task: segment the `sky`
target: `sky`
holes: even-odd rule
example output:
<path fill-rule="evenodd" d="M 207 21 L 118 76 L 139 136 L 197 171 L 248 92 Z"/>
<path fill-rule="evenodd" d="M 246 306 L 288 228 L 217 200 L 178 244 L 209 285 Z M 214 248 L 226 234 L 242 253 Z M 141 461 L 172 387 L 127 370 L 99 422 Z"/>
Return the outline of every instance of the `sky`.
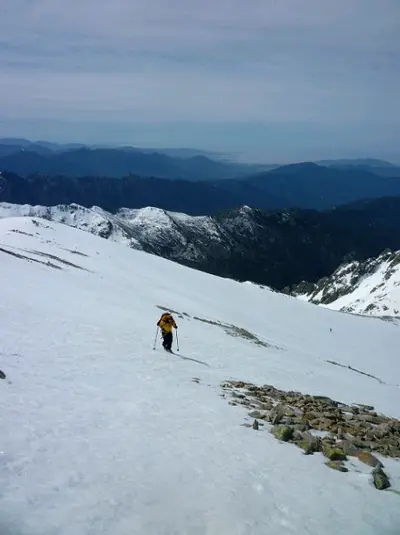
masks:
<path fill-rule="evenodd" d="M 380 157 L 400 162 L 400 0 L 392 0 L 189 0 L 1 0 L 0 39 L 0 136 L 15 136 L 64 142 L 132 144 L 137 146 L 194 147 L 233 152 L 240 158 L 273 163 L 294 160 L 339 157 Z"/>

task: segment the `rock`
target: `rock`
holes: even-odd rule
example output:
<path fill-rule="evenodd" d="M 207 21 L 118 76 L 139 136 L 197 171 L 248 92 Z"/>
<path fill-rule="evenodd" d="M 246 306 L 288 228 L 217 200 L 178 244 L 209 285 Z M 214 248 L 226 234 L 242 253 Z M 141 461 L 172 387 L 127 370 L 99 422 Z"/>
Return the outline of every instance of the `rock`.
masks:
<path fill-rule="evenodd" d="M 295 423 L 295 419 L 291 417 L 284 416 L 281 420 L 280 422 L 281 424 L 293 426 Z"/>
<path fill-rule="evenodd" d="M 333 461 L 342 461 L 347 460 L 346 454 L 344 452 L 341 448 L 330 445 L 324 441 L 322 447 L 323 454 L 330 460 Z"/>
<path fill-rule="evenodd" d="M 310 422 L 319 420 L 320 416 L 321 416 L 320 413 L 314 410 L 307 410 L 303 415 L 303 419 L 308 421 Z"/>
<path fill-rule="evenodd" d="M 0 379 L 4 379 L 2 380 L 6 379 L 6 375 L 1 369 L 0 372 Z"/>
<path fill-rule="evenodd" d="M 327 404 L 337 407 L 338 403 L 330 398 L 325 396 L 320 396 L 316 395 L 315 397 L 314 395 L 314 399 L 318 401 L 322 401 Z"/>
<path fill-rule="evenodd" d="M 356 403 L 357 404 L 353 404 L 360 408 L 366 411 L 373 411 L 374 409 L 374 407 L 372 406 Z"/>
<path fill-rule="evenodd" d="M 337 470 L 341 472 L 348 472 L 348 470 L 344 465 L 342 461 L 327 461 L 325 464 L 329 467 L 333 469 Z"/>
<path fill-rule="evenodd" d="M 264 391 L 269 393 L 270 394 L 276 392 L 276 390 L 274 386 L 270 385 L 263 385 L 262 388 Z"/>
<path fill-rule="evenodd" d="M 285 411 L 285 416 L 287 417 L 291 417 L 293 418 L 297 416 L 296 413 L 292 407 L 286 406 Z"/>
<path fill-rule="evenodd" d="M 370 414 L 360 414 L 362 415 L 358 415 L 357 420 L 361 422 L 371 423 L 376 425 L 382 423 L 382 417 L 376 416 L 374 416 Z"/>
<path fill-rule="evenodd" d="M 278 425 L 281 421 L 282 419 L 285 415 L 285 407 L 283 404 L 279 403 L 270 411 L 268 418 L 270 422 L 274 425 Z"/>
<path fill-rule="evenodd" d="M 373 455 L 367 451 L 361 451 L 357 452 L 356 456 L 360 461 L 369 466 L 374 467 L 383 467 L 383 464 Z"/>
<path fill-rule="evenodd" d="M 360 438 L 366 430 L 366 428 L 361 426 L 360 423 L 359 425 L 351 426 L 346 426 L 344 429 L 345 433 L 351 435 L 356 438 L 356 437 Z"/>
<path fill-rule="evenodd" d="M 240 399 L 245 399 L 245 395 L 240 393 L 234 392 L 232 393 L 232 397 L 234 397 Z"/>
<path fill-rule="evenodd" d="M 309 429 L 311 427 L 307 424 L 309 423 L 303 422 L 305 423 L 297 423 L 293 426 L 296 431 L 304 432 L 305 431 Z"/>
<path fill-rule="evenodd" d="M 343 440 L 336 443 L 337 447 L 341 449 L 346 455 L 351 456 L 356 456 L 359 451 L 359 450 L 355 445 L 354 443 L 349 440 Z"/>
<path fill-rule="evenodd" d="M 257 419 L 265 419 L 267 415 L 264 413 L 259 412 L 261 411 L 253 411 L 247 414 L 252 418 Z"/>
<path fill-rule="evenodd" d="M 387 423 L 380 423 L 373 431 L 374 435 L 378 438 L 382 438 L 390 434 L 391 432 L 391 425 Z"/>
<path fill-rule="evenodd" d="M 252 427 L 254 430 L 258 430 L 259 428 L 259 424 L 257 420 L 255 419 L 253 423 Z"/>
<path fill-rule="evenodd" d="M 297 426 L 293 426 L 294 431 L 293 433 L 292 440 L 295 442 L 299 442 L 303 441 L 303 432 L 294 428 Z"/>
<path fill-rule="evenodd" d="M 340 418 L 341 416 L 341 412 L 337 413 L 336 411 L 325 411 L 322 413 L 322 417 L 323 419 L 332 420 L 337 420 L 339 416 Z"/>
<path fill-rule="evenodd" d="M 379 490 L 384 490 L 390 487 L 391 485 L 388 477 L 385 473 L 380 467 L 376 467 L 373 471 L 372 473 L 374 486 Z"/>
<path fill-rule="evenodd" d="M 230 381 L 230 383 L 233 387 L 238 388 L 244 388 L 249 386 L 248 384 L 242 381 Z"/>
<path fill-rule="evenodd" d="M 294 430 L 292 427 L 283 425 L 277 425 L 273 427 L 271 431 L 274 436 L 279 440 L 281 440 L 285 442 L 289 441 L 292 437 L 294 432 Z"/>
<path fill-rule="evenodd" d="M 308 432 L 301 433 L 301 440 L 296 442 L 299 447 L 304 450 L 304 453 L 308 455 L 321 451 L 322 447 L 322 443 L 320 437 L 316 437 L 312 435 L 312 434 Z"/>
<path fill-rule="evenodd" d="M 273 405 L 271 401 L 263 401 L 263 402 L 259 404 L 259 406 L 260 410 L 270 411 L 273 407 Z"/>
<path fill-rule="evenodd" d="M 322 418 L 318 418 L 310 421 L 310 426 L 316 429 L 321 430 L 328 430 L 332 426 L 332 422 L 330 419 Z"/>

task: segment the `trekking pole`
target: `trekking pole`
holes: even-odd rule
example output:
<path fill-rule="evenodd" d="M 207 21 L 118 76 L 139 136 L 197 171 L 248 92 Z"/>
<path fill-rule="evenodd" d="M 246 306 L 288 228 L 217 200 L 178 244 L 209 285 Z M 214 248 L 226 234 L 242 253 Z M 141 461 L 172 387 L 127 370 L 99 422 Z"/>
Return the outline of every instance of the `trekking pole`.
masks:
<path fill-rule="evenodd" d="M 176 331 L 177 348 L 178 353 L 179 351 L 179 344 L 178 331 Z"/>
<path fill-rule="evenodd" d="M 157 325 L 156 332 L 154 341 L 153 350 L 157 349 L 156 348 L 156 345 L 158 330 L 159 327 Z"/>

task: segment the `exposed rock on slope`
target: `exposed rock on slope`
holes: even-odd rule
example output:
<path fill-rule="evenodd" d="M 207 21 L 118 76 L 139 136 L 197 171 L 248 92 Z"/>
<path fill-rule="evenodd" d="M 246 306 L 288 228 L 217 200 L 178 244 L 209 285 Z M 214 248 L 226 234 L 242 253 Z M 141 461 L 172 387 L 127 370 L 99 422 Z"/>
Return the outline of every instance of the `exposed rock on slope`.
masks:
<path fill-rule="evenodd" d="M 354 261 L 340 266 L 330 277 L 321 278 L 316 284 L 304 282 L 296 286 L 291 293 L 300 299 L 306 300 L 319 305 L 323 305 L 336 310 L 367 315 L 384 316 L 400 316 L 400 251 L 395 252 L 385 251 L 380 256 L 361 262 Z"/>
<path fill-rule="evenodd" d="M 253 409 L 248 415 L 254 420 L 253 424 L 243 424 L 258 431 L 264 425 L 269 423 L 271 433 L 280 441 L 293 443 L 308 455 L 320 452 L 327 458 L 326 466 L 345 473 L 349 469 L 343 464 L 350 457 L 356 458 L 362 463 L 372 468 L 372 482 L 379 491 L 390 487 L 390 482 L 383 469 L 384 465 L 376 455 L 400 459 L 400 421 L 374 412 L 374 407 L 361 404 L 348 405 L 323 396 L 304 395 L 298 392 L 280 390 L 270 385 L 257 386 L 253 384 L 239 381 L 230 381 L 222 384 L 223 390 L 232 397 L 231 405 L 240 405 Z"/>

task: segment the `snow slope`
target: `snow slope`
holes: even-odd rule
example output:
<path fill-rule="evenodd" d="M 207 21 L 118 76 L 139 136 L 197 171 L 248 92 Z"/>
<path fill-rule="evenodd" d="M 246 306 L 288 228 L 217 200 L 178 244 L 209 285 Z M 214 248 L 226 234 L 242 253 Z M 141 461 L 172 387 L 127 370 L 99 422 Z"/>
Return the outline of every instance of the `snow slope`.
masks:
<path fill-rule="evenodd" d="M 305 456 L 293 445 L 281 443 L 266 431 L 256 432 L 241 425 L 248 411 L 230 405 L 221 395 L 220 383 L 230 378 L 332 397 L 346 403 L 368 403 L 389 416 L 400 417 L 400 369 L 398 353 L 400 326 L 375 319 L 341 314 L 251 285 L 215 277 L 54 222 L 32 217 L 0 219 L 0 367 L 8 376 L 0 384 L 0 535 L 311 535 L 398 535 L 400 527 L 399 495 L 376 490 L 370 483 L 370 471 L 359 465 L 345 474 L 327 468 L 321 455 Z M 179 327 L 180 352 L 174 355 L 152 350 L 156 322 L 161 312 L 157 306 L 173 308 Z M 194 317 L 236 325 L 253 333 L 269 347 L 260 346 Z M 400 490 L 400 462 L 385 459 L 384 464 L 394 489 Z M 331 359 L 379 377 L 382 382 L 326 362 Z"/>
<path fill-rule="evenodd" d="M 206 241 L 213 240 L 220 244 L 221 240 L 220 231 L 211 217 L 205 216 L 190 216 L 186 214 L 170 212 L 154 207 L 148 207 L 140 209 L 133 209 L 121 208 L 114 215 L 99 207 L 86 208 L 77 204 L 50 206 L 52 207 L 0 203 L 0 218 L 20 216 L 36 216 L 71 226 L 129 246 L 133 248 L 159 254 L 164 253 L 167 247 L 169 254 L 178 258 L 197 260 L 202 253 L 196 248 L 196 239 L 201 241 L 201 236 L 205 236 Z M 178 249 L 175 254 L 171 249 Z"/>
<path fill-rule="evenodd" d="M 395 252 L 387 251 L 378 256 L 362 262 L 355 261 L 342 265 L 329 277 L 322 279 L 316 284 L 301 283 L 293 293 L 300 299 L 323 305 L 334 310 L 374 316 L 385 316 L 400 317 L 400 251 Z"/>

